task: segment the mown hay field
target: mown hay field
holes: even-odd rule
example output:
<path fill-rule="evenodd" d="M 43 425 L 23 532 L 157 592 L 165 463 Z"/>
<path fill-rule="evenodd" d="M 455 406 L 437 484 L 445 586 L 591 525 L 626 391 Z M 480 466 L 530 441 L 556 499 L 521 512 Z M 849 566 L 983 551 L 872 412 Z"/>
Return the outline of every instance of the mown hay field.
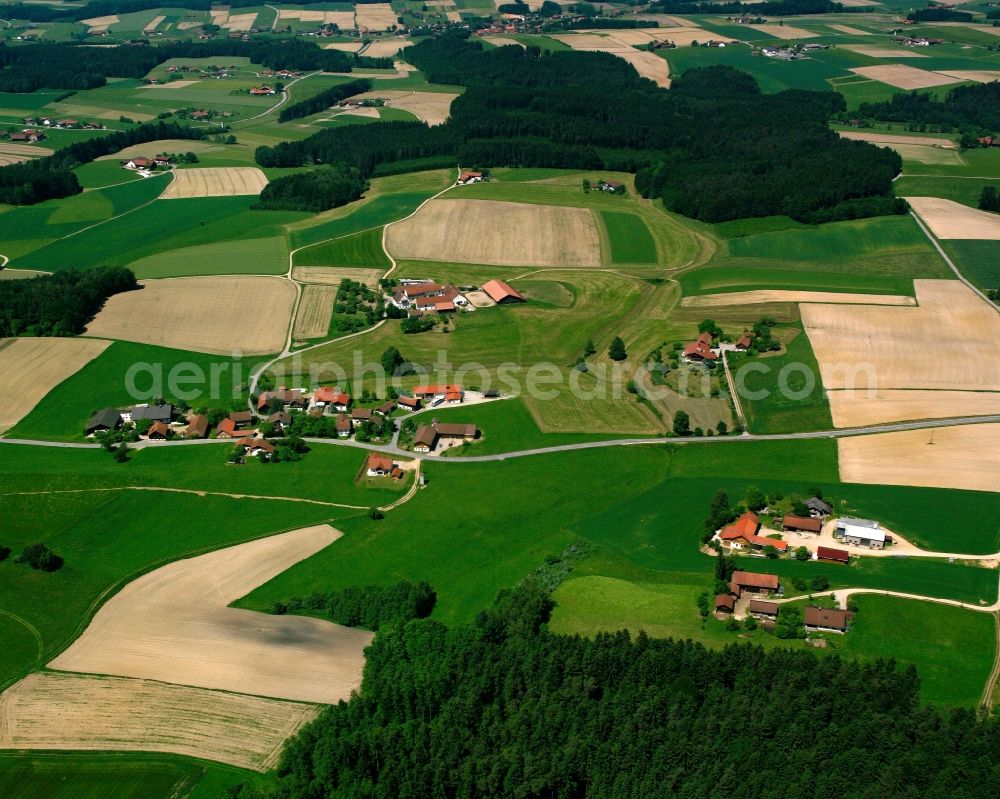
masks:
<path fill-rule="evenodd" d="M 253 167 L 218 167 L 207 168 L 178 169 L 174 171 L 172 180 L 161 196 L 161 199 L 180 199 L 245 195 L 258 195 L 268 183 L 267 178 L 261 170 Z"/>
<path fill-rule="evenodd" d="M 371 288 L 375 289 L 382 274 L 382 270 L 376 269 L 329 267 L 325 266 L 313 267 L 300 267 L 296 266 L 292 275 L 295 280 L 305 283 L 338 286 L 344 280 L 351 280 L 362 283 Z"/>
<path fill-rule="evenodd" d="M 165 752 L 218 761 L 263 772 L 275 767 L 284 742 L 318 714 L 317 706 L 143 680 L 59 673 L 38 673 L 30 675 L 0 695 L 0 748 L 13 749 L 142 751 Z"/>
<path fill-rule="evenodd" d="M 295 296 L 294 286 L 288 281 L 270 277 L 189 277 L 164 280 L 142 281 L 143 289 L 112 296 L 87 328 L 87 336 L 124 340 L 207 353 L 229 354 L 238 351 L 248 354 L 265 354 L 280 351 L 283 347 Z"/>
<path fill-rule="evenodd" d="M 838 451 L 841 479 L 845 482 L 931 487 L 1000 492 L 1000 424 L 979 424 L 948 427 L 929 430 L 912 430 L 838 439 Z"/>
<path fill-rule="evenodd" d="M 40 157 L 51 155 L 53 151 L 51 149 L 34 145 L 25 145 L 0 141 L 0 166 L 18 163 Z"/>
<path fill-rule="evenodd" d="M 600 236 L 592 212 L 584 209 L 479 200 L 432 200 L 412 217 L 388 227 L 386 235 L 387 249 L 397 257 L 415 259 L 501 265 L 538 266 L 601 266 Z"/>
<path fill-rule="evenodd" d="M 109 346 L 110 342 L 77 338 L 19 338 L 15 339 L 0 339 L 0 433 L 9 429 L 30 412 L 49 391 L 98 356 Z"/>
<path fill-rule="evenodd" d="M 929 88 L 959 82 L 954 78 L 946 75 L 901 64 L 888 64 L 866 67 L 854 68 L 849 71 L 898 88 L 907 90 Z"/>
<path fill-rule="evenodd" d="M 1000 214 L 991 213 L 966 206 L 951 200 L 929 197 L 907 197 L 906 199 L 920 218 L 927 224 L 936 237 L 943 239 L 980 240 L 1000 240 Z"/>
<path fill-rule="evenodd" d="M 309 285 L 304 288 L 296 317 L 293 334 L 296 339 L 305 339 L 321 337 L 327 334 L 333 310 L 333 306 L 339 286 L 331 285 Z"/>

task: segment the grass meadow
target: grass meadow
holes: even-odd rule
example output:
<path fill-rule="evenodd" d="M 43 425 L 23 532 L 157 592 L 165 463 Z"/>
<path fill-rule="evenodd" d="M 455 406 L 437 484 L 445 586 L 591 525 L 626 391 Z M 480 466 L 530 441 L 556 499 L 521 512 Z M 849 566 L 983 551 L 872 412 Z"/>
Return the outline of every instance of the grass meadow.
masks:
<path fill-rule="evenodd" d="M 985 240 L 949 240 L 940 243 L 966 278 L 983 290 L 994 290 L 1000 287 L 1000 242 Z"/>
<path fill-rule="evenodd" d="M 388 269 L 391 264 L 382 247 L 382 228 L 375 228 L 311 246 L 295 253 L 294 260 L 295 266 L 355 266 Z"/>
<path fill-rule="evenodd" d="M 655 243 L 643 219 L 638 215 L 624 212 L 603 210 L 599 213 L 610 243 L 611 263 L 616 264 L 655 264 L 657 255 Z"/>

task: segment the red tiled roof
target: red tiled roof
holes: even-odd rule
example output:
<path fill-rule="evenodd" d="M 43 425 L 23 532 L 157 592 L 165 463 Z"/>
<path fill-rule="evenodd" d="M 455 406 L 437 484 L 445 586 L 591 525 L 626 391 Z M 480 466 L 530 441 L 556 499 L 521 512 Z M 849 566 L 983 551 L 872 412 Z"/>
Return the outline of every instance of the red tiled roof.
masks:
<path fill-rule="evenodd" d="M 737 586 L 743 586 L 757 588 L 763 588 L 773 590 L 777 590 L 779 583 L 779 579 L 776 575 L 755 573 L 742 571 L 735 571 L 732 577 L 731 584 Z"/>
<path fill-rule="evenodd" d="M 482 286 L 482 290 L 495 302 L 500 302 L 505 299 L 512 298 L 525 302 L 525 297 L 519 292 L 505 282 L 495 279 L 489 281 Z"/>
<path fill-rule="evenodd" d="M 736 341 L 735 346 L 739 349 L 747 349 L 751 345 L 752 341 L 748 335 L 744 334 Z"/>
<path fill-rule="evenodd" d="M 748 609 L 750 613 L 759 613 L 771 615 L 777 615 L 779 607 L 777 603 L 762 600 L 752 599 L 749 604 L 749 608 Z"/>
<path fill-rule="evenodd" d="M 230 435 L 234 433 L 236 425 L 234 420 L 228 418 L 220 421 L 216 429 L 216 435 L 223 433 Z"/>
<path fill-rule="evenodd" d="M 390 472 L 393 468 L 393 463 L 390 457 L 381 455 L 377 453 L 371 453 L 368 457 L 366 465 L 368 470 L 378 470 L 386 472 Z"/>
<path fill-rule="evenodd" d="M 463 393 L 460 391 L 458 392 L 448 392 L 445 397 L 446 401 L 452 402 L 457 401 L 461 401 L 463 397 Z"/>
<path fill-rule="evenodd" d="M 460 393 L 462 390 L 461 386 L 456 384 L 449 384 L 447 385 L 423 385 L 414 387 L 413 393 L 418 396 L 434 396 L 439 394 Z"/>
<path fill-rule="evenodd" d="M 149 428 L 147 432 L 147 436 L 152 436 L 154 433 L 166 437 L 169 430 L 168 426 L 163 421 L 155 421 Z"/>
<path fill-rule="evenodd" d="M 817 557 L 821 560 L 827 560 L 845 563 L 849 562 L 849 551 L 821 546 L 817 548 Z"/>
<path fill-rule="evenodd" d="M 336 421 L 336 427 L 337 431 L 351 430 L 351 424 L 350 417 L 345 414 L 338 414 Z"/>
<path fill-rule="evenodd" d="M 696 341 L 684 347 L 683 354 L 686 357 L 696 356 L 708 360 L 714 360 L 718 357 L 716 353 L 712 351 L 708 344 L 702 341 Z"/>
<path fill-rule="evenodd" d="M 715 599 L 715 609 L 718 610 L 723 609 L 731 611 L 735 609 L 735 601 L 733 597 L 727 594 L 718 594 Z"/>
<path fill-rule="evenodd" d="M 316 402 L 330 403 L 340 405 L 348 405 L 350 402 L 350 396 L 337 388 L 327 387 L 318 387 L 313 394 L 313 401 Z"/>
<path fill-rule="evenodd" d="M 822 529 L 822 520 L 809 517 L 802 517 L 791 515 L 785 515 L 782 522 L 784 528 L 789 529 L 796 529 L 819 533 Z"/>
<path fill-rule="evenodd" d="M 711 333 L 707 331 L 700 334 L 696 339 L 696 341 L 705 343 L 710 345 L 712 341 L 713 337 Z"/>
<path fill-rule="evenodd" d="M 751 511 L 747 511 L 740 516 L 734 523 L 723 528 L 720 537 L 724 540 L 737 537 L 743 537 L 755 535 L 760 527 L 759 517 Z"/>
<path fill-rule="evenodd" d="M 419 404 L 420 400 L 415 397 L 403 396 L 399 396 L 397 400 L 399 404 L 405 407 L 415 407 Z"/>

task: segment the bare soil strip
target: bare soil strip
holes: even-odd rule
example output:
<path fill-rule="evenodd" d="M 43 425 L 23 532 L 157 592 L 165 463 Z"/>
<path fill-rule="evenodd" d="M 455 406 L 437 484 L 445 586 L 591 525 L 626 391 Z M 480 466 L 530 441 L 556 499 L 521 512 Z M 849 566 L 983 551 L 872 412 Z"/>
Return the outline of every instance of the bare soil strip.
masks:
<path fill-rule="evenodd" d="M 828 389 L 942 389 L 1000 391 L 1000 316 L 990 305 L 958 280 L 914 280 L 914 286 L 919 308 L 806 304 L 800 306 L 802 320 L 819 363 L 823 385 Z"/>
<path fill-rule="evenodd" d="M 841 480 L 845 482 L 934 487 L 1000 492 L 1000 424 L 983 424 L 877 434 L 838 439 L 838 448 Z"/>
<path fill-rule="evenodd" d="M 175 170 L 170 184 L 161 196 L 161 199 L 179 199 L 222 196 L 255 195 L 260 194 L 269 181 L 260 169 L 253 167 L 222 167 L 220 168 L 196 168 Z"/>
<path fill-rule="evenodd" d="M 586 209 L 479 200 L 442 200 L 429 201 L 417 214 L 386 229 L 387 250 L 396 257 L 469 263 L 528 266 L 597 266 L 601 264 L 600 237 L 592 213 Z"/>
<path fill-rule="evenodd" d="M 49 391 L 99 355 L 110 345 L 110 341 L 75 338 L 26 338 L 0 339 L 0 433 L 9 429 L 32 410 Z"/>
<path fill-rule="evenodd" d="M 948 76 L 902 64 L 889 64 L 866 67 L 854 68 L 849 71 L 901 89 L 917 89 L 948 84 L 958 82 L 953 78 Z"/>
<path fill-rule="evenodd" d="M 267 354 L 280 351 L 283 347 L 295 297 L 294 284 L 282 278 L 259 276 L 220 276 L 141 281 L 143 289 L 113 295 L 85 331 L 88 336 L 125 340 L 208 353 L 230 354 L 237 350 L 247 354 Z"/>
<path fill-rule="evenodd" d="M 922 146 L 934 146 L 938 147 L 956 149 L 956 143 L 948 139 L 939 137 L 924 137 L 900 135 L 876 132 L 862 131 L 837 131 L 842 138 L 865 141 L 876 143 L 899 144 Z"/>
<path fill-rule="evenodd" d="M 800 28 L 786 25 L 770 24 L 758 24 L 745 26 L 757 31 L 783 40 L 811 38 L 818 37 L 819 33 Z"/>
<path fill-rule="evenodd" d="M 912 297 L 896 295 L 858 294 L 829 292 L 820 292 L 785 290 L 753 290 L 747 291 L 685 297 L 681 303 L 681 307 L 711 307 L 778 302 L 851 304 L 905 306 L 916 306 L 916 300 Z"/>
<path fill-rule="evenodd" d="M 269 615 L 227 607 L 251 590 L 336 541 L 342 534 L 327 525 L 317 525 L 231 547 L 164 566 L 128 584 L 102 607 L 80 638 L 48 665 L 54 669 L 150 679 L 191 686 L 309 702 L 332 703 L 347 699 L 360 683 L 365 647 L 372 641 L 373 634 L 313 618 Z"/>
<path fill-rule="evenodd" d="M 951 390 L 935 391 L 915 389 L 885 389 L 872 392 L 861 391 L 829 390 L 828 395 L 834 426 L 839 428 L 858 427 L 904 421 L 1000 414 L 1000 393 L 992 392 Z"/>
<path fill-rule="evenodd" d="M 338 290 L 338 286 L 328 285 L 309 285 L 304 288 L 302 298 L 296 315 L 293 336 L 299 339 L 318 338 L 327 334 L 332 316 L 334 301 Z"/>
<path fill-rule="evenodd" d="M 319 714 L 318 706 L 135 679 L 59 673 L 33 673 L 0 695 L 0 749 L 93 750 L 163 752 L 207 759 L 263 772 L 275 767 L 284 741 Z"/>
<path fill-rule="evenodd" d="M 930 197 L 907 197 L 906 200 L 938 239 L 1000 240 L 1000 214 L 983 211 L 949 200 Z"/>

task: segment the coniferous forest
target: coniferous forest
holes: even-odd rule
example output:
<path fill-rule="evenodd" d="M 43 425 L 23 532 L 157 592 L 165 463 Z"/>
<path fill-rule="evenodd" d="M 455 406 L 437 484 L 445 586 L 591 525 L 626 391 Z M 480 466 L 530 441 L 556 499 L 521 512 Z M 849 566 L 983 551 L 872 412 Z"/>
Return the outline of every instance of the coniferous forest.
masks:
<path fill-rule="evenodd" d="M 410 47 L 406 55 L 432 82 L 469 87 L 452 105 L 450 122 L 431 129 L 418 122 L 324 130 L 304 140 L 257 149 L 257 162 L 263 166 L 296 166 L 313 163 L 354 165 L 367 177 L 395 161 L 449 156 L 461 164 L 613 169 L 637 173 L 636 186 L 646 197 L 661 197 L 669 209 L 708 222 L 780 214 L 811 222 L 905 212 L 905 205 L 892 195 L 892 181 L 902 166 L 899 154 L 864 143 L 842 139 L 827 127 L 831 116 L 845 109 L 843 97 L 833 92 L 788 91 L 763 95 L 753 77 L 729 67 L 718 66 L 687 71 L 666 93 L 638 75 L 626 62 L 608 53 L 559 52 L 546 55 L 533 48 L 500 48 L 488 51 L 462 35 L 445 35 Z"/>
<path fill-rule="evenodd" d="M 230 799 L 326 799 L 334 796 L 421 799 L 428 797 L 683 797 L 687 799 L 897 799 L 993 799 L 1000 794 L 1000 726 L 995 719 L 978 720 L 972 711 L 941 710 L 919 704 L 917 673 L 884 660 L 864 665 L 805 652 L 734 645 L 715 652 L 695 643 L 606 633 L 593 639 L 552 635 L 543 626 L 553 605 L 544 589 L 530 582 L 502 595 L 471 624 L 451 628 L 427 619 L 381 629 L 368 651 L 361 694 L 328 710 L 286 746 L 277 787 L 264 795 L 244 786 L 229 793 Z"/>

